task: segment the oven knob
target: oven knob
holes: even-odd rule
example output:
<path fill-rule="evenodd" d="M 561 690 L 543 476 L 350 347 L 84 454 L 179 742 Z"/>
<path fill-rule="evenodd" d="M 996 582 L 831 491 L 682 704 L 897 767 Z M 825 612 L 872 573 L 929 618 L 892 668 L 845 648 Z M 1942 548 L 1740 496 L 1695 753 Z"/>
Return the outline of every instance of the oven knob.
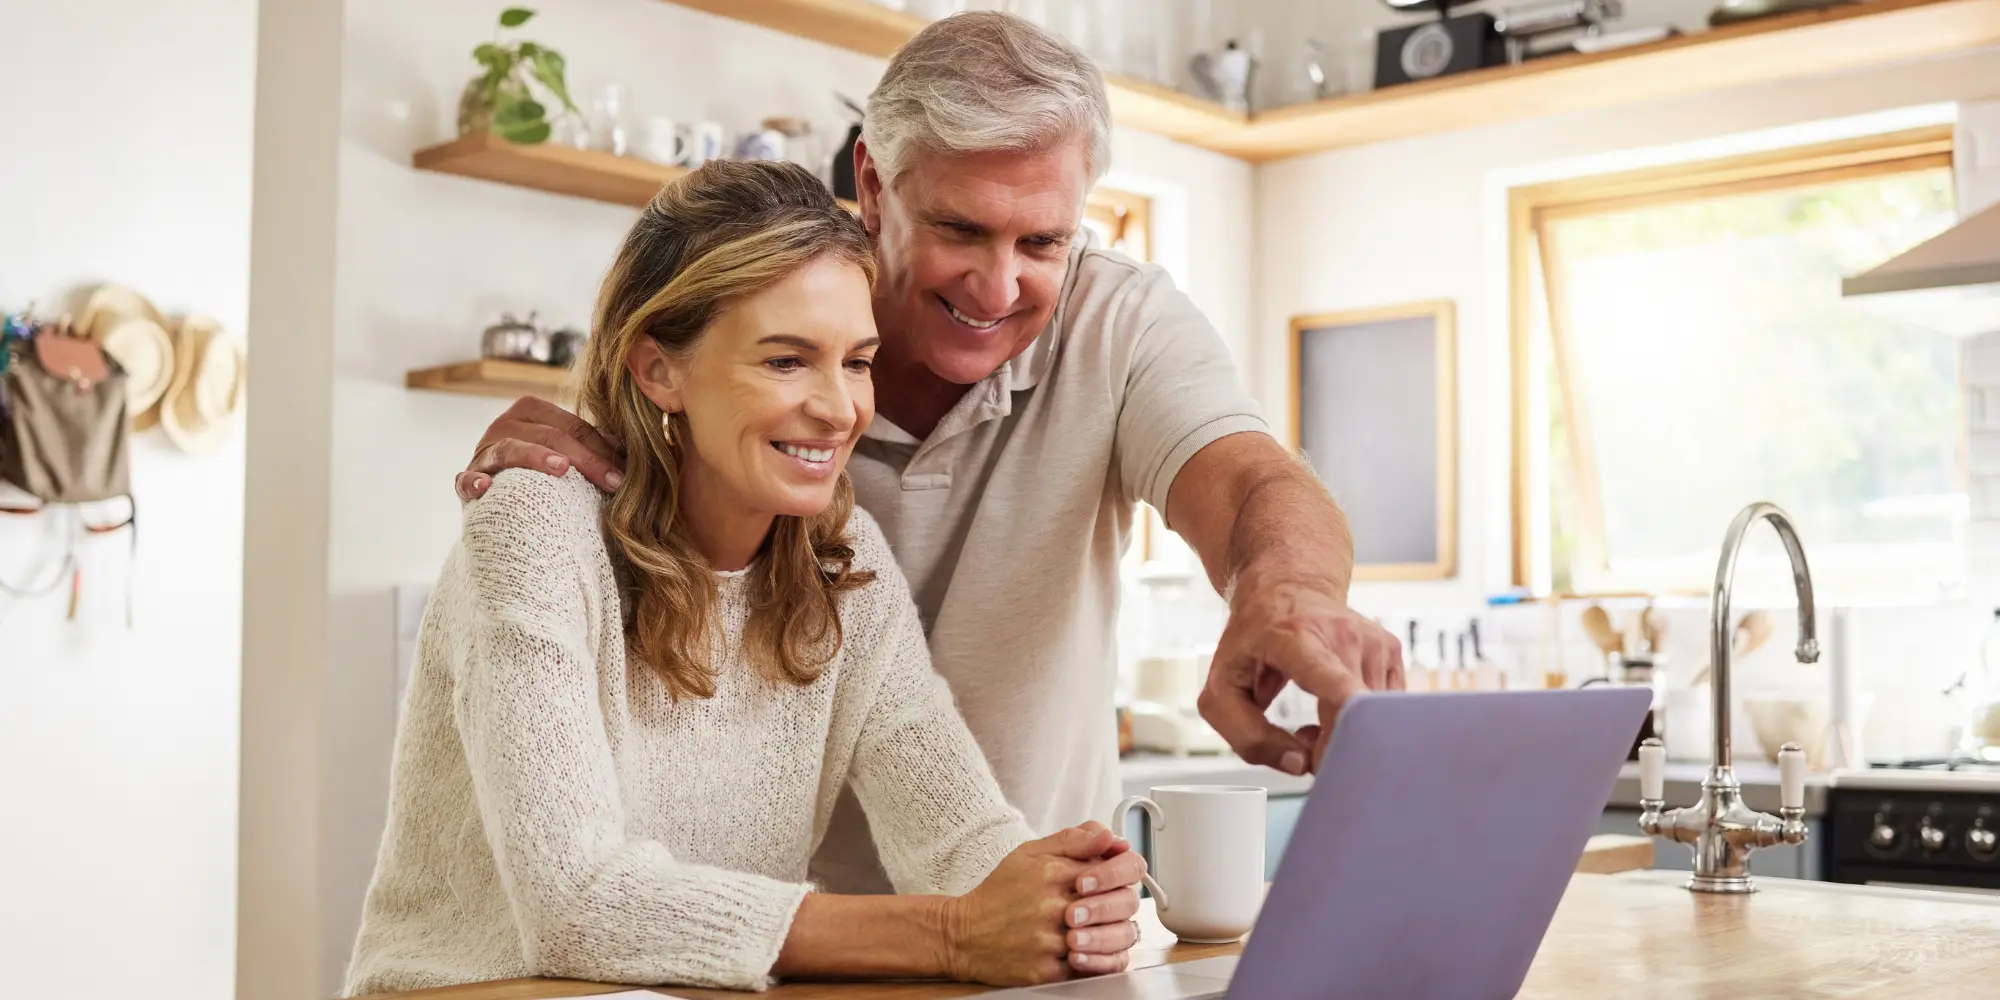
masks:
<path fill-rule="evenodd" d="M 1942 827 L 1934 826 L 1928 818 L 1923 821 L 1919 831 L 1919 838 L 1923 849 L 1929 852 L 1939 852 L 1945 850 L 1947 838 L 1946 832 Z"/>
<path fill-rule="evenodd" d="M 1898 838 L 1898 833 L 1896 829 L 1885 822 L 1877 822 L 1869 836 L 1869 842 L 1874 848 L 1884 851 L 1892 850 L 1897 846 Z"/>
<path fill-rule="evenodd" d="M 1966 834 L 1966 844 L 1968 852 L 1978 859 L 1991 860 L 2000 849 L 2000 836 L 1984 825 L 1984 820 L 1975 820 L 1975 826 Z"/>

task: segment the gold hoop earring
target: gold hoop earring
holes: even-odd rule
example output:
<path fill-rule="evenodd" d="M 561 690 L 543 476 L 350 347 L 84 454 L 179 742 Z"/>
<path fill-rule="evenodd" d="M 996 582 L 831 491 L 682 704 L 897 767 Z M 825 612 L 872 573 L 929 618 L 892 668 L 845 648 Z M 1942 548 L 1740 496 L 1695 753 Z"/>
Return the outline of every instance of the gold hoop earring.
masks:
<path fill-rule="evenodd" d="M 670 446 L 673 444 L 672 417 L 672 412 L 663 412 L 661 420 L 662 429 L 666 444 Z"/>

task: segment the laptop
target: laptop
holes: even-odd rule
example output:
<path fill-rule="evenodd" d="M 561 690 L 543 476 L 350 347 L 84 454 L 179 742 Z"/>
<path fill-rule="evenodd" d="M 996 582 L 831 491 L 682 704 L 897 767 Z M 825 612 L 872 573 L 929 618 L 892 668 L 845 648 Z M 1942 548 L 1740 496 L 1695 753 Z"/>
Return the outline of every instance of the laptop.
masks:
<path fill-rule="evenodd" d="M 1648 689 L 1597 687 L 1571 691 L 1365 694 L 1347 703 L 1243 953 L 988 995 L 1023 1000 L 1382 1000 L 1473 1000 L 1512 997 L 1518 993 L 1652 700 Z"/>

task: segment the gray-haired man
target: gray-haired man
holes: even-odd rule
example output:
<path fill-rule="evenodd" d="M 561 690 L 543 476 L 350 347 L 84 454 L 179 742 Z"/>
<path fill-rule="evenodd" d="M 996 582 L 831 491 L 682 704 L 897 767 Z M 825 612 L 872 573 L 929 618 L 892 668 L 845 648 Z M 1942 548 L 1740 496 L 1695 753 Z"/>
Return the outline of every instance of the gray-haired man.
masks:
<path fill-rule="evenodd" d="M 1085 245 L 1078 225 L 1088 189 L 1108 166 L 1110 115 L 1099 72 L 1083 54 L 1025 21 L 1001 14 L 963 14 L 932 24 L 895 55 L 872 97 L 856 162 L 862 221 L 875 237 L 880 268 L 873 307 L 882 342 L 874 370 L 878 415 L 850 462 L 857 501 L 879 521 L 912 586 L 936 662 L 1009 798 L 1040 833 L 1107 815 L 1118 791 L 1113 716 L 1118 569 L 1136 500 L 1151 503 L 1192 546 L 1231 608 L 1199 708 L 1244 759 L 1298 773 L 1310 768 L 1333 712 L 1357 690 L 1402 686 L 1399 643 L 1345 604 L 1353 553 L 1344 518 L 1320 485 L 1269 436 L 1214 329 L 1160 269 Z M 578 419 L 546 403 L 523 399 L 489 429 L 458 491 L 476 497 L 502 467 L 564 470 L 572 462 L 601 487 L 616 488 L 615 451 Z M 830 829 L 816 869 L 832 890 L 883 888 L 863 822 L 850 800 Z M 1290 734 L 1266 721 L 1264 711 L 1288 679 L 1319 698 L 1321 724 Z"/>

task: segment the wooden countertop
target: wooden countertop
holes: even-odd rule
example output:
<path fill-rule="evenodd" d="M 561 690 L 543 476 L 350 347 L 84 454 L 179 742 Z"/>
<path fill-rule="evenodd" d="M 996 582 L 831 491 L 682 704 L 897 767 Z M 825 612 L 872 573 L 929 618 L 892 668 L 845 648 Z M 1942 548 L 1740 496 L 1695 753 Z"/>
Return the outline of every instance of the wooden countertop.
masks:
<path fill-rule="evenodd" d="M 1758 880 L 1763 890 L 1749 897 L 1693 894 L 1681 887 L 1684 874 L 1630 871 L 1619 875 L 1575 874 L 1520 995 L 1524 1000 L 1599 1000 L 1604 997 L 1659 996 L 1894 1000 L 1993 997 L 2000 988 L 2000 906 L 1982 897 L 1771 879 Z M 982 988 L 950 983 L 787 983 L 763 995 L 775 1000 L 936 1000 L 977 994 Z M 615 992 L 629 987 L 546 980 L 513 980 L 388 995 L 411 1000 L 537 1000 Z M 1140 966 L 1236 953 L 1237 945 L 1180 945 L 1157 923 L 1149 900 L 1142 912 L 1142 942 L 1133 955 Z M 745 993 L 660 987 L 655 993 L 692 1000 L 743 998 Z"/>

